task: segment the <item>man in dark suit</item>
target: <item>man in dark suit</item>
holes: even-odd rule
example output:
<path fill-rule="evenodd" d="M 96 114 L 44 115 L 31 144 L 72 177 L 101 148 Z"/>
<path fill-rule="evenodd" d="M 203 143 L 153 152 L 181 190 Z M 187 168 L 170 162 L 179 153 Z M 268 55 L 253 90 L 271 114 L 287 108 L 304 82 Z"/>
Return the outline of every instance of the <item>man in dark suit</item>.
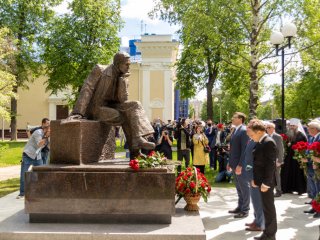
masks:
<path fill-rule="evenodd" d="M 266 122 L 266 130 L 269 136 L 275 141 L 277 149 L 276 171 L 275 173 L 276 185 L 275 187 L 276 189 L 275 197 L 279 197 L 282 195 L 281 184 L 281 175 L 280 177 L 281 165 L 283 164 L 284 158 L 284 150 L 283 141 L 281 136 L 275 132 L 275 124 L 273 123 L 268 122 L 267 124 Z"/>
<path fill-rule="evenodd" d="M 277 150 L 276 145 L 273 139 L 266 134 L 266 129 L 264 123 L 257 119 L 255 120 L 251 120 L 249 126 L 252 131 L 251 137 L 257 144 L 253 152 L 254 159 L 253 164 L 253 179 L 251 183 L 252 187 L 259 187 L 261 193 L 261 197 L 263 206 L 263 211 L 265 219 L 265 228 L 262 235 L 254 238 L 254 239 L 267 240 L 275 240 L 275 236 L 277 231 L 277 226 L 276 211 L 274 203 L 274 196 L 273 191 L 275 183 L 275 174 L 277 154 Z"/>
<path fill-rule="evenodd" d="M 246 128 L 244 122 L 246 117 L 244 113 L 239 112 L 235 112 L 232 118 L 232 124 L 236 127 L 231 137 L 230 144 L 230 154 L 229 163 L 226 169 L 229 171 L 231 167 L 234 176 L 238 197 L 238 205 L 235 210 L 230 210 L 229 213 L 237 214 L 233 217 L 238 218 L 243 218 L 248 216 L 249 207 L 250 201 L 249 182 L 247 178 L 245 168 L 244 170 L 245 156 L 245 149 L 249 139 L 246 132 Z"/>

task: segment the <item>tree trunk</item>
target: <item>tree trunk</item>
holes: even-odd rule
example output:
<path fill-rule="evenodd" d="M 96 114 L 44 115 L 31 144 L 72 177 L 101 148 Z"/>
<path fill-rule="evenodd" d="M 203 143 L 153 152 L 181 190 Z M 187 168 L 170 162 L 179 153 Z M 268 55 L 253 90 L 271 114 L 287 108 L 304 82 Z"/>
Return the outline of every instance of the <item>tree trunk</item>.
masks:
<path fill-rule="evenodd" d="M 257 50 L 258 41 L 257 43 L 258 34 L 259 18 L 259 13 L 260 1 L 258 0 L 254 0 L 254 5 L 252 9 L 253 18 L 250 45 L 250 49 L 251 49 L 250 53 L 251 57 L 250 72 L 250 87 L 249 92 L 250 90 L 249 109 L 249 118 L 251 119 L 256 117 L 256 112 L 258 104 L 258 91 L 259 85 L 257 73 L 258 69 Z"/>
<path fill-rule="evenodd" d="M 213 67 L 210 58 L 211 57 L 209 51 L 207 51 L 208 55 L 207 56 L 207 60 L 208 70 L 209 76 L 208 81 L 206 85 L 207 93 L 207 119 L 209 119 L 213 120 L 213 114 L 214 116 L 213 109 L 213 99 L 212 92 L 214 84 L 217 78 L 219 69 L 218 67 L 218 63 L 220 60 L 220 58 L 219 57 L 215 58 L 218 59 L 214 62 L 214 66 Z"/>
<path fill-rule="evenodd" d="M 17 139 L 17 118 L 16 120 L 17 112 L 17 100 L 15 98 L 11 98 L 11 121 L 10 125 L 11 131 L 11 141 L 16 141 Z M 17 93 L 17 87 L 16 85 L 13 89 L 13 92 Z"/>

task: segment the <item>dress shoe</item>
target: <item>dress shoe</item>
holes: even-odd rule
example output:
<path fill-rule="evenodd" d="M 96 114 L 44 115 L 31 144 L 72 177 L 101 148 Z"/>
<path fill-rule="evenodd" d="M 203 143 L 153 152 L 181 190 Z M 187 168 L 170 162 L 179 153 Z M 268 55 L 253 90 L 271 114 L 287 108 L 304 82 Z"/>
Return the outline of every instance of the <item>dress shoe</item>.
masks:
<path fill-rule="evenodd" d="M 228 213 L 235 214 L 237 214 L 241 212 L 239 208 L 237 208 L 233 210 L 229 210 Z"/>
<path fill-rule="evenodd" d="M 267 237 L 267 236 L 263 234 L 260 236 L 254 237 L 255 240 L 276 240 L 276 238 L 274 237 Z"/>
<path fill-rule="evenodd" d="M 250 226 L 244 229 L 247 231 L 262 231 L 264 230 L 259 227 L 255 225 L 251 225 L 253 226 Z"/>
<path fill-rule="evenodd" d="M 251 227 L 249 226 L 255 225 L 255 224 L 254 220 L 252 223 L 245 223 L 245 226 Z"/>
<path fill-rule="evenodd" d="M 239 212 L 238 214 L 234 215 L 234 218 L 244 218 L 248 216 L 248 213 L 246 212 Z"/>
<path fill-rule="evenodd" d="M 155 144 L 153 142 L 149 142 L 145 139 L 142 137 L 136 137 L 138 138 L 134 138 L 132 142 L 132 149 L 138 149 L 153 150 L 155 148 Z"/>
<path fill-rule="evenodd" d="M 308 210 L 303 211 L 304 213 L 313 214 L 315 213 L 315 210 L 312 208 L 311 208 Z"/>
<path fill-rule="evenodd" d="M 274 197 L 281 197 L 282 194 L 280 194 L 282 193 L 277 191 L 274 195 Z"/>
<path fill-rule="evenodd" d="M 319 213 L 315 213 L 313 216 L 313 218 L 320 218 L 320 213 L 318 212 Z"/>

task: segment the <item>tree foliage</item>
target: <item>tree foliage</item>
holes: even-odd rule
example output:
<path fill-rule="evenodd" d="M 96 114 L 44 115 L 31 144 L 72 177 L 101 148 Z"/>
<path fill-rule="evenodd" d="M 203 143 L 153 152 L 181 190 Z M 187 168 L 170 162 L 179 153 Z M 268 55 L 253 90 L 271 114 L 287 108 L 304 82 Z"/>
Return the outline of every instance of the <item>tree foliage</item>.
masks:
<path fill-rule="evenodd" d="M 13 90 L 13 89 L 16 84 L 14 75 L 10 73 L 8 63 L 13 56 L 14 53 L 12 36 L 9 29 L 5 28 L 1 28 L 0 31 L 0 116 L 7 120 L 11 119 L 10 118 L 10 110 L 8 107 L 10 103 L 11 98 L 17 97 Z"/>
<path fill-rule="evenodd" d="M 38 44 L 39 37 L 43 31 L 46 23 L 54 14 L 52 7 L 63 1 L 61 0 L 0 0 L 0 27 L 7 27 L 12 33 L 16 41 L 15 50 L 16 52 L 14 60 L 10 62 L 10 67 L 11 73 L 15 76 L 16 84 L 13 89 L 16 94 L 18 87 L 24 86 L 26 82 L 33 79 L 40 71 L 40 65 L 38 53 Z M 16 118 L 17 112 L 17 102 L 15 98 L 11 98 L 11 140 L 17 140 L 17 122 Z"/>
<path fill-rule="evenodd" d="M 64 89 L 68 87 L 72 87 L 74 93 L 79 91 L 87 75 L 97 63 L 108 64 L 119 48 L 120 41 L 117 34 L 122 22 L 120 16 L 120 2 L 116 0 L 74 0 L 69 6 L 70 13 L 54 18 L 48 27 L 43 40 L 44 51 L 42 57 L 46 65 L 49 78 L 48 83 L 48 88 L 54 92 Z"/>

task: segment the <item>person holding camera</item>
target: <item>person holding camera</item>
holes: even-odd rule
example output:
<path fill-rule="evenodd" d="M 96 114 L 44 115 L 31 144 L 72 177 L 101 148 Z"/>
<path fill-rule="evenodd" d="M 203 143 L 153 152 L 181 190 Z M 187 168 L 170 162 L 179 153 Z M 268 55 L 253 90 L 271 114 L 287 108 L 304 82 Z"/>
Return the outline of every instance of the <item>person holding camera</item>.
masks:
<path fill-rule="evenodd" d="M 182 161 L 184 158 L 185 162 L 185 165 L 186 169 L 189 165 L 190 161 L 190 148 L 191 144 L 190 137 L 190 131 L 188 127 L 188 123 L 187 123 L 186 119 L 180 119 L 182 120 L 178 122 L 176 132 L 175 130 L 174 136 L 177 141 L 177 155 L 178 161 Z M 180 164 L 177 168 L 178 175 L 181 171 L 181 166 Z"/>
<path fill-rule="evenodd" d="M 172 150 L 171 146 L 172 146 L 173 139 L 169 134 L 168 129 L 164 127 L 162 131 L 161 137 L 159 138 L 158 142 L 159 152 L 164 154 L 164 156 L 168 159 L 172 159 Z"/>
<path fill-rule="evenodd" d="M 50 126 L 48 122 L 48 125 L 42 126 L 42 128 L 35 131 L 33 133 L 25 146 L 23 151 L 21 164 L 20 179 L 20 191 L 18 197 L 17 195 L 17 199 L 24 198 L 24 189 L 25 191 L 24 185 L 25 179 L 24 181 L 25 174 L 28 170 L 30 166 L 38 166 L 43 165 L 42 150 L 44 147 L 48 146 L 49 142 L 50 132 Z"/>
<path fill-rule="evenodd" d="M 207 146 L 209 142 L 209 141 L 205 134 L 204 134 L 202 125 L 198 125 L 195 130 L 196 130 L 195 134 L 193 136 L 194 151 L 193 166 L 196 166 L 194 167 L 199 168 L 200 172 L 204 174 L 205 170 L 205 165 L 207 160 L 209 156 L 207 155 L 209 154 L 204 151 L 205 146 Z"/>

